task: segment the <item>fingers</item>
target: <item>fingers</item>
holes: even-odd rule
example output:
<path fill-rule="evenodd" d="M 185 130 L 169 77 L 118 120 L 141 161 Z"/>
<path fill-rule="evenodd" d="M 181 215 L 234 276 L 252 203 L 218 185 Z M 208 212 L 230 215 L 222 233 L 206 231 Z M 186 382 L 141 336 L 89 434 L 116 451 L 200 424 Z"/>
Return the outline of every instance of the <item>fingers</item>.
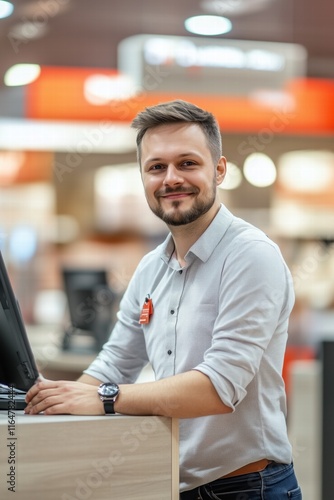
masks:
<path fill-rule="evenodd" d="M 64 410 L 64 406 L 62 403 L 62 399 L 56 393 L 52 393 L 48 391 L 42 391 L 38 394 L 38 398 L 33 398 L 28 404 L 24 411 L 27 414 L 37 414 L 39 413 L 52 414 L 67 413 Z"/>
<path fill-rule="evenodd" d="M 25 409 L 25 413 L 36 414 L 46 410 L 51 407 L 61 402 L 56 388 L 49 388 L 45 389 L 41 387 L 36 393 L 34 390 L 27 400 L 28 404 Z"/>
<path fill-rule="evenodd" d="M 67 381 L 54 381 L 44 380 L 36 383 L 28 392 L 26 396 L 27 406 L 24 411 L 28 414 L 37 414 L 42 412 L 46 414 L 70 414 L 93 415 L 104 415 L 104 410 L 103 405 L 97 393 L 96 386 L 87 385 L 83 383 Z"/>
<path fill-rule="evenodd" d="M 57 388 L 59 384 L 60 383 L 52 381 L 46 380 L 41 380 L 36 383 L 27 393 L 25 399 L 28 404 L 41 390 L 49 388 Z"/>
<path fill-rule="evenodd" d="M 37 414 L 42 412 L 47 413 L 60 413 L 60 411 L 55 411 L 55 407 L 61 404 L 62 400 L 60 394 L 60 390 L 63 383 L 62 381 L 55 381 L 43 380 L 38 382 L 30 389 L 26 395 L 26 399 L 27 405 L 24 411 L 28 414 Z"/>

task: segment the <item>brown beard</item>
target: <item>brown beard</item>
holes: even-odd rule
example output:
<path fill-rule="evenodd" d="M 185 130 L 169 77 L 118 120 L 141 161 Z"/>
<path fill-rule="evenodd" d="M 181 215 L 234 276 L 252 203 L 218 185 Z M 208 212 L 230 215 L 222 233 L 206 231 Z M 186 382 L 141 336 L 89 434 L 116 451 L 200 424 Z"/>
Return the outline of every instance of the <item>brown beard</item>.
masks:
<path fill-rule="evenodd" d="M 155 215 L 168 225 L 177 226 L 185 225 L 195 221 L 210 210 L 214 203 L 216 198 L 216 184 L 214 181 L 212 196 L 208 199 L 200 200 L 196 199 L 192 207 L 186 211 L 175 212 L 170 215 L 166 214 L 159 203 L 159 201 L 157 207 L 150 206 L 150 208 Z M 196 187 L 191 190 L 182 188 L 175 188 L 177 189 L 166 188 L 162 191 L 158 191 L 155 195 L 157 199 L 164 195 L 174 193 L 190 193 L 196 196 L 200 192 Z M 175 200 L 172 203 L 173 208 L 177 210 L 181 203 L 179 200 Z"/>

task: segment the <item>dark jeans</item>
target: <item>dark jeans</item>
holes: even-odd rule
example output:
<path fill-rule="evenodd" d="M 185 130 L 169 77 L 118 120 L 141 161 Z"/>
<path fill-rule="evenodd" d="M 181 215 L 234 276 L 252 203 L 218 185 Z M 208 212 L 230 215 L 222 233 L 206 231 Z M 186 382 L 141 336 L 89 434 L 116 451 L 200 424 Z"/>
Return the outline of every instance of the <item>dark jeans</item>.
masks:
<path fill-rule="evenodd" d="M 184 492 L 180 494 L 180 500 L 260 500 L 282 500 L 287 499 L 302 500 L 302 494 L 297 482 L 294 471 L 293 464 L 283 464 L 271 463 L 262 471 L 237 476 L 224 479 L 219 479 L 201 486 L 192 490 Z"/>

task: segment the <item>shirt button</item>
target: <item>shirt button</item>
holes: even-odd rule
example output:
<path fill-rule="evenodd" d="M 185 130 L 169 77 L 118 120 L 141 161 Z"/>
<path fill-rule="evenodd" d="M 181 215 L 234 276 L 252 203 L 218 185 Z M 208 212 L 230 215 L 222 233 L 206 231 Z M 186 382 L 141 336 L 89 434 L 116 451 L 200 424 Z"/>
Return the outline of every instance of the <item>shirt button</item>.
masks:
<path fill-rule="evenodd" d="M 183 270 L 179 270 L 179 271 L 180 276 L 183 272 Z"/>
<path fill-rule="evenodd" d="M 173 351 L 169 350 L 167 351 L 168 355 L 171 355 L 173 353 L 171 352 Z"/>
<path fill-rule="evenodd" d="M 172 309 L 170 312 L 172 315 L 176 312 Z"/>

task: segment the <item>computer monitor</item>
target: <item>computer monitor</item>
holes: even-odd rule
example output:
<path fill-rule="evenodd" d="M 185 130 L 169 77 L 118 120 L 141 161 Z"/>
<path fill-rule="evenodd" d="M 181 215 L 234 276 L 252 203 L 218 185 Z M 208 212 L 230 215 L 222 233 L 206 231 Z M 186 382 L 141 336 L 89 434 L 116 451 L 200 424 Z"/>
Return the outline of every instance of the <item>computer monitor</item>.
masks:
<path fill-rule="evenodd" d="M 28 339 L 26 331 L 17 300 L 16 300 L 6 268 L 1 251 L 0 254 L 0 383 L 24 391 L 28 391 L 36 381 L 39 375 L 35 361 Z"/>
<path fill-rule="evenodd" d="M 65 292 L 67 297 L 70 325 L 66 328 L 64 337 L 63 346 L 64 350 L 73 349 L 73 335 L 90 335 L 93 340 L 92 350 L 99 351 L 110 335 L 113 322 L 113 312 L 115 300 L 115 294 L 109 286 L 107 272 L 105 269 L 74 268 L 64 268 L 62 270 Z M 77 344 L 74 349 L 79 349 Z"/>

